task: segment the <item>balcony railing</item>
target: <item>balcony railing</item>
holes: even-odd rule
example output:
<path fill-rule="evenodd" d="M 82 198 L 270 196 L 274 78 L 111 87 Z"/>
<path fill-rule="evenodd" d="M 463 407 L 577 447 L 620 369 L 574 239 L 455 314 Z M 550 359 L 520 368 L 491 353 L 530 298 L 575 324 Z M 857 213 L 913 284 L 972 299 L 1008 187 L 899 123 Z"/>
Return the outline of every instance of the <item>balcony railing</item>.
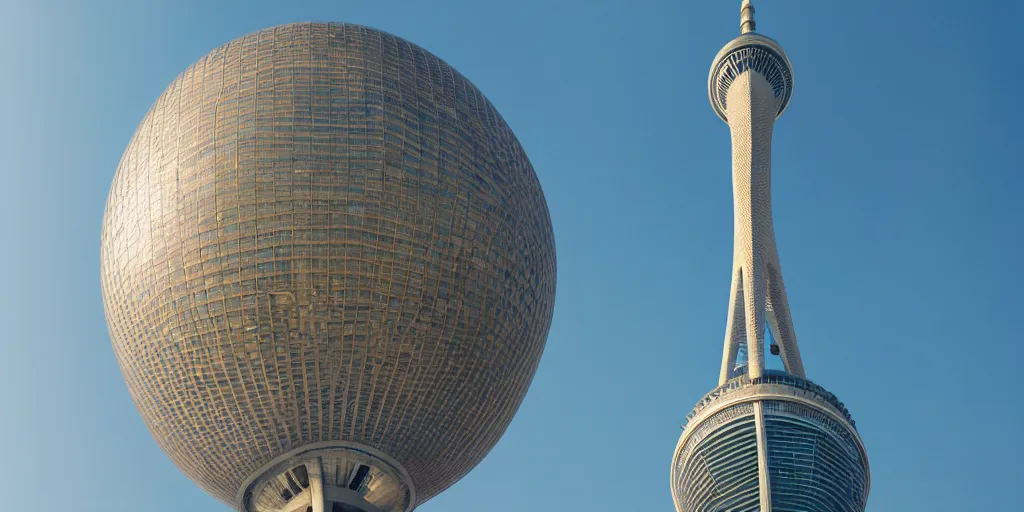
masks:
<path fill-rule="evenodd" d="M 812 382 L 786 373 L 774 370 L 770 370 L 763 376 L 752 380 L 748 375 L 741 375 L 730 380 L 706 394 L 686 417 L 686 425 L 703 410 L 715 401 L 740 389 L 755 385 L 783 385 L 802 392 L 795 394 L 800 395 L 808 394 L 810 398 L 822 401 L 832 406 L 856 429 L 856 424 L 844 404 L 833 394 L 823 387 Z"/>

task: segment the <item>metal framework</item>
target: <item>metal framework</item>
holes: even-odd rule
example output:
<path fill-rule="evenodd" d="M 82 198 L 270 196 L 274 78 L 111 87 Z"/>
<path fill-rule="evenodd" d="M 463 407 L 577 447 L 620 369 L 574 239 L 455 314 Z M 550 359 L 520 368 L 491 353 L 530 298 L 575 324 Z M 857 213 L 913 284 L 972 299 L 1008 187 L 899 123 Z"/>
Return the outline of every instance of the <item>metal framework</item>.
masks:
<path fill-rule="evenodd" d="M 177 77 L 146 114 L 124 153 L 110 189 L 101 237 L 101 276 L 104 304 L 114 351 L 136 405 L 158 443 L 180 469 L 211 495 L 245 512 L 328 511 L 407 512 L 453 484 L 474 467 L 500 439 L 524 397 L 541 357 L 553 313 L 556 270 L 553 230 L 540 184 L 523 148 L 497 110 L 471 82 L 432 53 L 393 35 L 353 24 L 295 23 L 258 31 L 216 48 Z"/>

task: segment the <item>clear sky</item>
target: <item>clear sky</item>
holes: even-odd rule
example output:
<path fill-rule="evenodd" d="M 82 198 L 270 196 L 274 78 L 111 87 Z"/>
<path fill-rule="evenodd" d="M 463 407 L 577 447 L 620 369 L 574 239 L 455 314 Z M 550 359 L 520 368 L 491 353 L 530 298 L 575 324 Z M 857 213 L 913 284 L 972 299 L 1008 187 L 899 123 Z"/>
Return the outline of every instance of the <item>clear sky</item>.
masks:
<path fill-rule="evenodd" d="M 148 107 L 177 74 L 212 48 L 248 32 L 289 21 L 347 21 L 380 28 L 419 44 L 454 65 L 489 97 L 519 136 L 542 182 L 555 226 L 559 264 L 556 313 L 546 352 L 528 396 L 501 442 L 469 476 L 421 508 L 422 512 L 583 511 L 670 511 L 669 463 L 686 412 L 717 382 L 733 248 L 728 127 L 713 114 L 706 96 L 707 71 L 717 50 L 738 32 L 738 0 L 294 1 L 110 1 L 0 0 L 0 269 L 0 435 L 4 440 L 0 487 L 4 510 L 224 512 L 230 510 L 196 489 L 157 448 L 129 398 L 110 346 L 99 294 L 99 239 L 104 204 L 118 159 Z M 1024 181 L 1019 20 L 1024 18 L 1021 2 L 759 1 L 758 29 L 782 42 L 795 65 L 796 87 L 790 109 L 775 127 L 773 188 L 777 237 L 807 373 L 849 405 L 868 449 L 873 473 L 870 512 L 1020 510 L 1024 404 L 1018 377 L 1022 350 Z"/>

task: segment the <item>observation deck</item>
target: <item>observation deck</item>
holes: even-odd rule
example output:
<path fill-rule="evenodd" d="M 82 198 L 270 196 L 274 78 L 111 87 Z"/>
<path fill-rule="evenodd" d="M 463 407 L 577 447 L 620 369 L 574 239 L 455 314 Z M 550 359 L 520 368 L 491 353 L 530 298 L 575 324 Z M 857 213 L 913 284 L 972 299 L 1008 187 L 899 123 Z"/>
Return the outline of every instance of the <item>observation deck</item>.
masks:
<path fill-rule="evenodd" d="M 783 391 L 801 397 L 817 401 L 831 408 L 835 413 L 839 414 L 856 430 L 856 424 L 848 410 L 845 406 L 835 395 L 816 383 L 778 370 L 767 370 L 764 376 L 752 379 L 746 374 L 733 378 L 709 392 L 697 403 L 692 411 L 687 414 L 683 428 L 690 424 L 695 417 L 719 400 L 727 398 L 738 398 L 742 396 L 753 395 L 759 392 L 771 393 Z"/>
<path fill-rule="evenodd" d="M 782 47 L 774 40 L 758 33 L 750 32 L 739 36 L 728 43 L 721 49 L 714 59 L 709 76 L 708 84 L 709 98 L 716 113 L 723 121 L 728 122 L 727 107 L 727 97 L 730 85 L 745 71 L 754 71 L 762 75 L 769 83 L 778 102 L 777 118 L 781 116 L 788 106 L 792 96 L 794 83 L 793 67 Z"/>

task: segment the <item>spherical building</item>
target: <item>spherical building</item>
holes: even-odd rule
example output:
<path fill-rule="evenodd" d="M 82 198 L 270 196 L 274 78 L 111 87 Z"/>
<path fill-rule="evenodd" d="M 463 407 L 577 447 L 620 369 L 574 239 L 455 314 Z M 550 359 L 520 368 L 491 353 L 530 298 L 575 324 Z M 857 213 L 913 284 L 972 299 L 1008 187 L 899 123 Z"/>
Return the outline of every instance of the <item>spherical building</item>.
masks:
<path fill-rule="evenodd" d="M 103 224 L 101 258 L 103 298 L 115 353 L 136 404 L 160 446 L 187 475 L 215 497 L 246 512 L 408 511 L 450 486 L 474 467 L 499 440 L 523 399 L 541 356 L 552 317 L 555 283 L 553 231 L 539 182 L 517 139 L 496 110 L 470 82 L 432 54 L 400 38 L 356 25 L 306 23 L 280 26 L 242 37 L 212 51 L 175 79 L 146 115 L 124 154 L 112 183 Z"/>

